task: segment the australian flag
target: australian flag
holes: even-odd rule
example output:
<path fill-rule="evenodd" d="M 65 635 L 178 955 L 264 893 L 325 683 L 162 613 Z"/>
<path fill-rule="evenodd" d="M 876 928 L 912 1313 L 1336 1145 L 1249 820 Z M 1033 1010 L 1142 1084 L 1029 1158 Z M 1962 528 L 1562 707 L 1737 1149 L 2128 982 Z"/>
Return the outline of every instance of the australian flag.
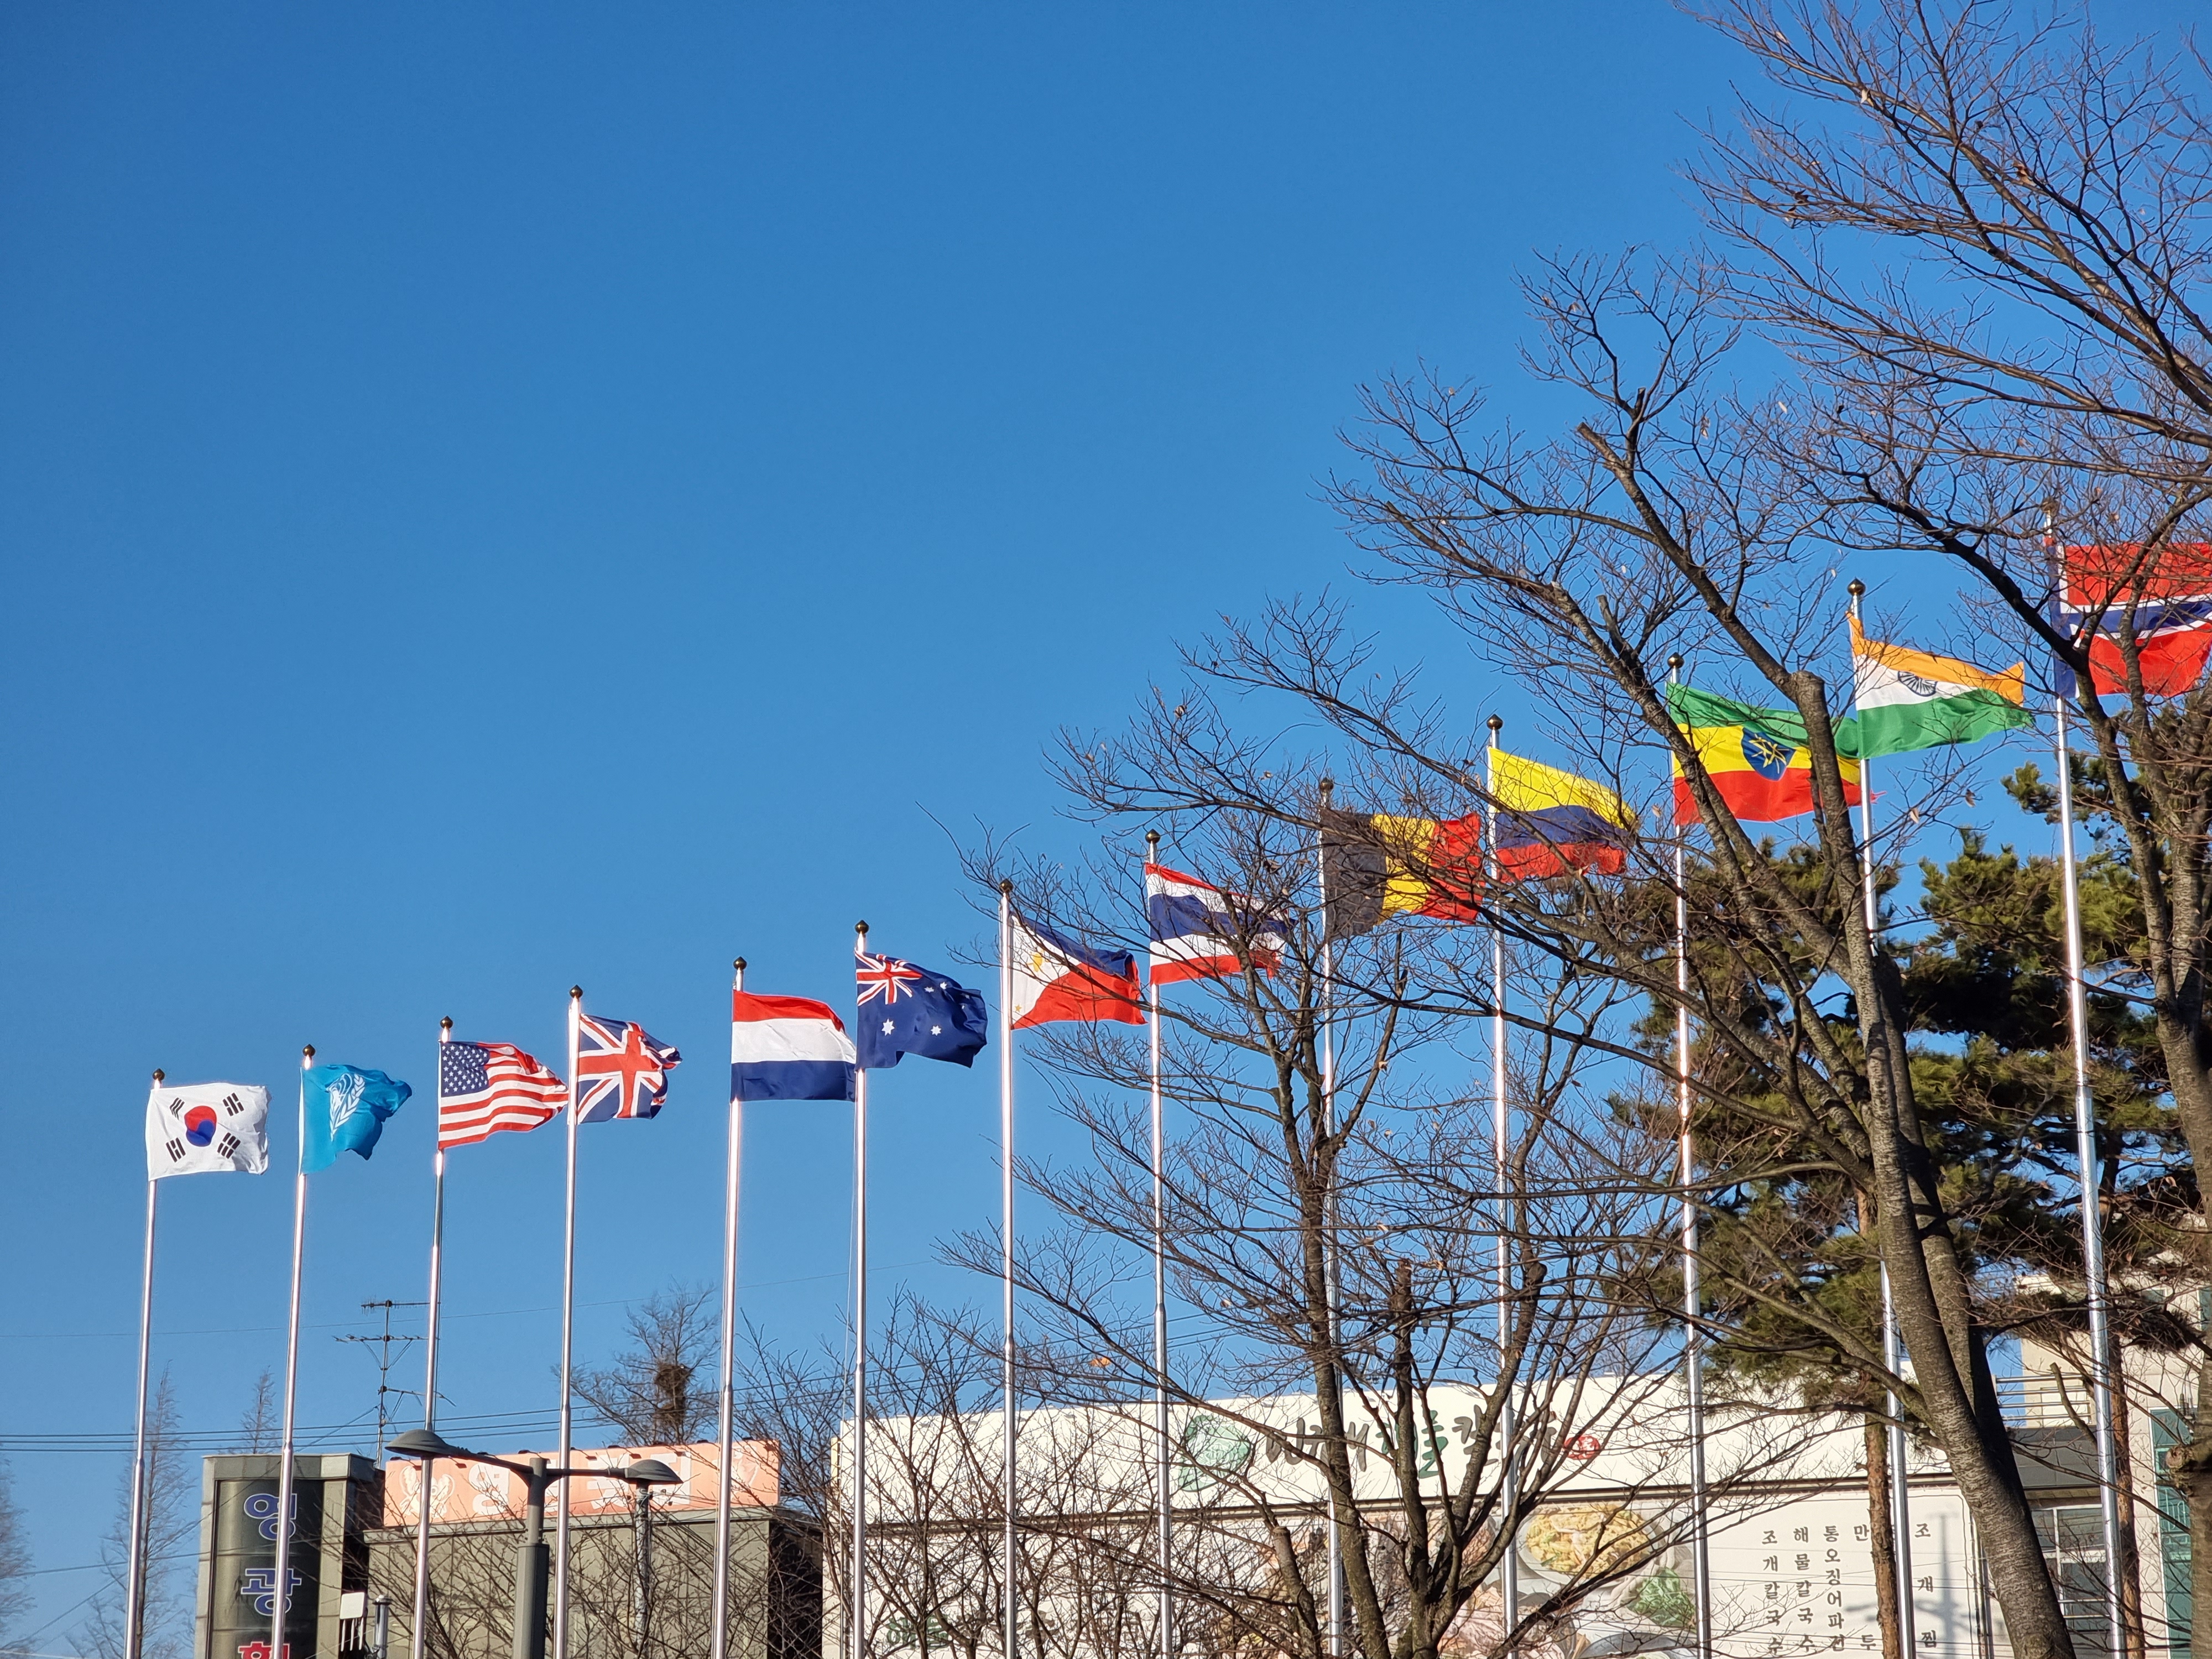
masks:
<path fill-rule="evenodd" d="M 983 994 L 904 960 L 860 952 L 856 957 L 858 1004 L 855 1037 L 859 1066 L 868 1070 L 892 1067 L 907 1054 L 969 1066 L 988 1042 L 988 1017 Z"/>

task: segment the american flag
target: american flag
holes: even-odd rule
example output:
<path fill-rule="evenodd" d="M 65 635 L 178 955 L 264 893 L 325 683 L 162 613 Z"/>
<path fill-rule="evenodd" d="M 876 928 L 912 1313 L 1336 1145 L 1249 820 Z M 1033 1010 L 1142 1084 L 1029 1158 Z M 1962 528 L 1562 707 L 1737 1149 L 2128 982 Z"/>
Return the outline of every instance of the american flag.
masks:
<path fill-rule="evenodd" d="M 567 1102 L 567 1085 L 530 1054 L 512 1044 L 449 1042 L 441 1045 L 439 1076 L 439 1145 L 441 1149 L 478 1142 L 501 1130 L 531 1130 L 554 1116 Z"/>

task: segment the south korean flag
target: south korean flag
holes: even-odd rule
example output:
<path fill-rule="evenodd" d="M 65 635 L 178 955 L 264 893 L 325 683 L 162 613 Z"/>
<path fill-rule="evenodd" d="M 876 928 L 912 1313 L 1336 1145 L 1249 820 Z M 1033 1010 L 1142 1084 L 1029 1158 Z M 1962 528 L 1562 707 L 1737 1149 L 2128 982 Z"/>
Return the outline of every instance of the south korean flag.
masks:
<path fill-rule="evenodd" d="M 157 1081 L 149 1093 L 146 1121 L 146 1143 L 149 1180 L 173 1175 L 208 1172 L 263 1173 L 268 1168 L 267 1129 L 269 1092 L 265 1087 L 224 1083 L 174 1085 Z"/>

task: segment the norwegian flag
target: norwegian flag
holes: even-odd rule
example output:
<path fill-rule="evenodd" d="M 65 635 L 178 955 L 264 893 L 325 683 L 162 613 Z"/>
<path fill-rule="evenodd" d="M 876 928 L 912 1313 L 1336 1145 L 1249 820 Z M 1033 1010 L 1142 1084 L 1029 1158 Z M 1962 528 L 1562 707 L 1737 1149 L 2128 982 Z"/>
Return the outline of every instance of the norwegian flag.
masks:
<path fill-rule="evenodd" d="M 555 1117 L 568 1098 L 566 1083 L 526 1052 L 512 1044 L 449 1042 L 441 1045 L 439 1071 L 439 1147 L 442 1149 L 480 1142 L 499 1131 L 527 1131 Z"/>
<path fill-rule="evenodd" d="M 2141 544 L 2069 546 L 2063 549 L 2063 582 L 2057 618 L 2059 626 L 2088 645 L 2094 690 L 2100 694 L 2125 693 L 2130 675 L 2122 641 L 2132 643 L 2146 696 L 2184 696 L 2198 684 L 2212 651 L 2212 544 L 2199 543 L 2147 549 Z M 2057 676 L 2061 691 L 2072 692 L 2074 676 L 2063 667 Z"/>
<path fill-rule="evenodd" d="M 575 1118 L 578 1122 L 593 1122 L 621 1118 L 649 1119 L 656 1115 L 666 1100 L 667 1073 L 682 1060 L 676 1048 L 656 1042 L 636 1024 L 578 1014 Z"/>

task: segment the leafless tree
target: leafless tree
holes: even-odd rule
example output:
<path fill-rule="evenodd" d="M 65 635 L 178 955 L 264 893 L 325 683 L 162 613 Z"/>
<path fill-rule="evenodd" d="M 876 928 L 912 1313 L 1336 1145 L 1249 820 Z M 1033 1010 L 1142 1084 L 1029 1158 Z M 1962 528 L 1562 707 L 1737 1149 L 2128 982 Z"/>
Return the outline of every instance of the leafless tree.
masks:
<path fill-rule="evenodd" d="M 31 1604 L 32 1597 L 26 1578 L 32 1571 L 32 1555 L 25 1516 L 14 1498 L 11 1469 L 0 1459 L 0 1654 L 20 1650 L 9 1645 L 15 1627 Z"/>
<path fill-rule="evenodd" d="M 571 1531 L 570 1601 L 573 1649 L 579 1655 L 621 1656 L 623 1659 L 671 1659 L 702 1653 L 709 1647 L 714 1533 L 711 1512 L 659 1516 L 653 1522 L 652 1572 L 641 1589 L 635 1521 L 596 1519 Z M 428 1652 L 436 1659 L 494 1659 L 510 1651 L 517 1553 L 522 1529 L 519 1515 L 438 1526 L 434 1535 Z M 801 1566 L 773 1534 L 757 1549 L 746 1534 L 733 1549 L 726 1625 L 731 1654 L 769 1659 L 800 1659 L 812 1649 L 788 1626 L 805 1613 L 799 1606 Z M 386 1535 L 370 1552 L 370 1589 L 391 1596 L 403 1620 L 413 1597 L 414 1532 L 407 1528 Z M 647 1635 L 641 1650 L 638 1638 L 641 1595 Z"/>
<path fill-rule="evenodd" d="M 145 1570 L 142 1585 L 143 1652 L 147 1659 L 184 1659 L 191 1649 L 192 1609 L 186 1569 L 199 1523 L 198 1461 L 184 1439 L 173 1386 L 165 1369 L 149 1401 L 146 1440 Z M 101 1546 L 102 1565 L 106 1579 L 76 1638 L 84 1650 L 102 1659 L 122 1659 L 125 1650 L 132 1502 L 132 1473 L 127 1467 L 119 1483 L 115 1518 Z"/>
<path fill-rule="evenodd" d="M 276 1452 L 282 1428 L 276 1376 L 273 1370 L 265 1368 L 256 1378 L 253 1396 L 240 1422 L 240 1440 L 234 1450 L 243 1454 L 268 1454 Z"/>
<path fill-rule="evenodd" d="M 626 1315 L 629 1344 L 605 1370 L 580 1370 L 574 1376 L 575 1394 L 633 1444 L 683 1444 L 709 1437 L 714 1411 L 714 1390 L 699 1383 L 700 1367 L 711 1358 L 716 1340 L 711 1307 L 714 1287 L 677 1285 L 647 1297 Z"/>
<path fill-rule="evenodd" d="M 2193 45 L 2101 38 L 2083 10 L 1887 3 L 1860 11 L 1798 0 L 1724 0 L 1710 20 L 1753 56 L 1782 98 L 1743 102 L 1732 131 L 1715 134 L 1695 176 L 1711 205 L 1736 312 L 1796 356 L 1822 430 L 1801 448 L 1806 490 L 1833 504 L 1838 540 L 1941 556 L 1984 619 L 2077 677 L 2067 700 L 2092 751 L 2081 765 L 2083 808 L 2112 828 L 2142 893 L 2142 949 L 2105 969 L 2153 1013 L 2172 1097 L 2196 1164 L 2212 1155 L 2212 1048 L 2205 1018 L 2207 950 L 2212 947 L 2212 693 L 2203 683 L 2163 688 L 2144 673 L 2141 641 L 2176 588 L 2202 590 L 2212 499 L 2212 337 L 2204 305 L 2212 234 L 2212 145 L 2201 52 Z M 2212 1642 L 2212 1425 L 2200 1368 L 2193 1440 L 2173 1454 L 2172 1473 L 2191 1508 L 2194 1642 Z M 2114 636 L 2112 692 L 2094 690 L 2086 633 L 2051 615 L 2052 543 L 2107 548 L 2107 580 L 2075 602 Z M 2162 1231 L 2172 1258 L 2200 1284 L 2208 1270 L 2202 1190 L 2172 1194 L 2161 1213 L 2107 1212 L 2107 1224 Z"/>
<path fill-rule="evenodd" d="M 1163 1234 L 1182 1334 L 1168 1381 L 1178 1451 L 1203 1498 L 1179 1500 L 1175 1534 L 1211 1549 L 1168 1571 L 1188 1644 L 1317 1656 L 1329 1650 L 1327 1528 L 1335 1528 L 1352 1626 L 1340 1639 L 1371 1659 L 1573 1645 L 1575 1616 L 1596 1590 L 1661 1571 L 1686 1531 L 1674 1335 L 1622 1282 L 1643 1276 L 1673 1145 L 1613 1119 L 1605 1100 L 1625 1024 L 1644 1011 L 1642 990 L 1510 940 L 1504 1006 L 1494 994 L 1490 933 L 1435 924 L 1325 935 L 1315 849 L 1321 765 L 1270 732 L 1246 733 L 1198 691 L 1152 699 L 1127 734 L 1071 740 L 1064 769 L 1079 807 L 1107 817 L 1138 813 L 1170 831 L 1163 855 L 1232 896 L 1240 973 L 1176 986 L 1163 1000 L 1163 1091 L 1174 1113 Z M 1040 1334 L 1030 1369 L 1070 1401 L 1120 1416 L 1139 1468 L 1148 1466 L 1154 1381 L 1150 1287 L 1154 1234 L 1147 1033 L 1108 1024 L 1043 1027 L 1030 1041 L 1095 1151 L 1088 1164 L 1024 1172 L 1065 1224 L 1022 1263 L 1023 1302 Z M 1578 1449 L 1616 1440 L 1627 1422 L 1667 1422 L 1674 1441 L 1622 1482 L 1612 1540 L 1504 1607 L 1496 1585 L 1506 1558 L 1576 1481 Z M 1133 867 L 1071 871 L 982 850 L 973 868 L 988 883 L 1006 873 L 1026 915 L 1097 943 L 1128 936 Z M 1352 787 L 1414 817 L 1449 817 L 1413 777 L 1359 766 Z M 1504 1140 L 1495 1138 L 1486 1015 L 1510 1028 Z M 1770 1443 L 1714 1474 L 1723 1503 L 1784 1453 Z M 1141 1528 L 1121 1544 L 1138 1580 L 1159 1578 Z M 995 1241 L 970 1238 L 957 1254 L 979 1273 L 995 1270 Z M 1556 903 L 1626 905 L 1589 889 Z M 1438 884 L 1470 879 L 1466 866 L 1422 871 Z"/>

